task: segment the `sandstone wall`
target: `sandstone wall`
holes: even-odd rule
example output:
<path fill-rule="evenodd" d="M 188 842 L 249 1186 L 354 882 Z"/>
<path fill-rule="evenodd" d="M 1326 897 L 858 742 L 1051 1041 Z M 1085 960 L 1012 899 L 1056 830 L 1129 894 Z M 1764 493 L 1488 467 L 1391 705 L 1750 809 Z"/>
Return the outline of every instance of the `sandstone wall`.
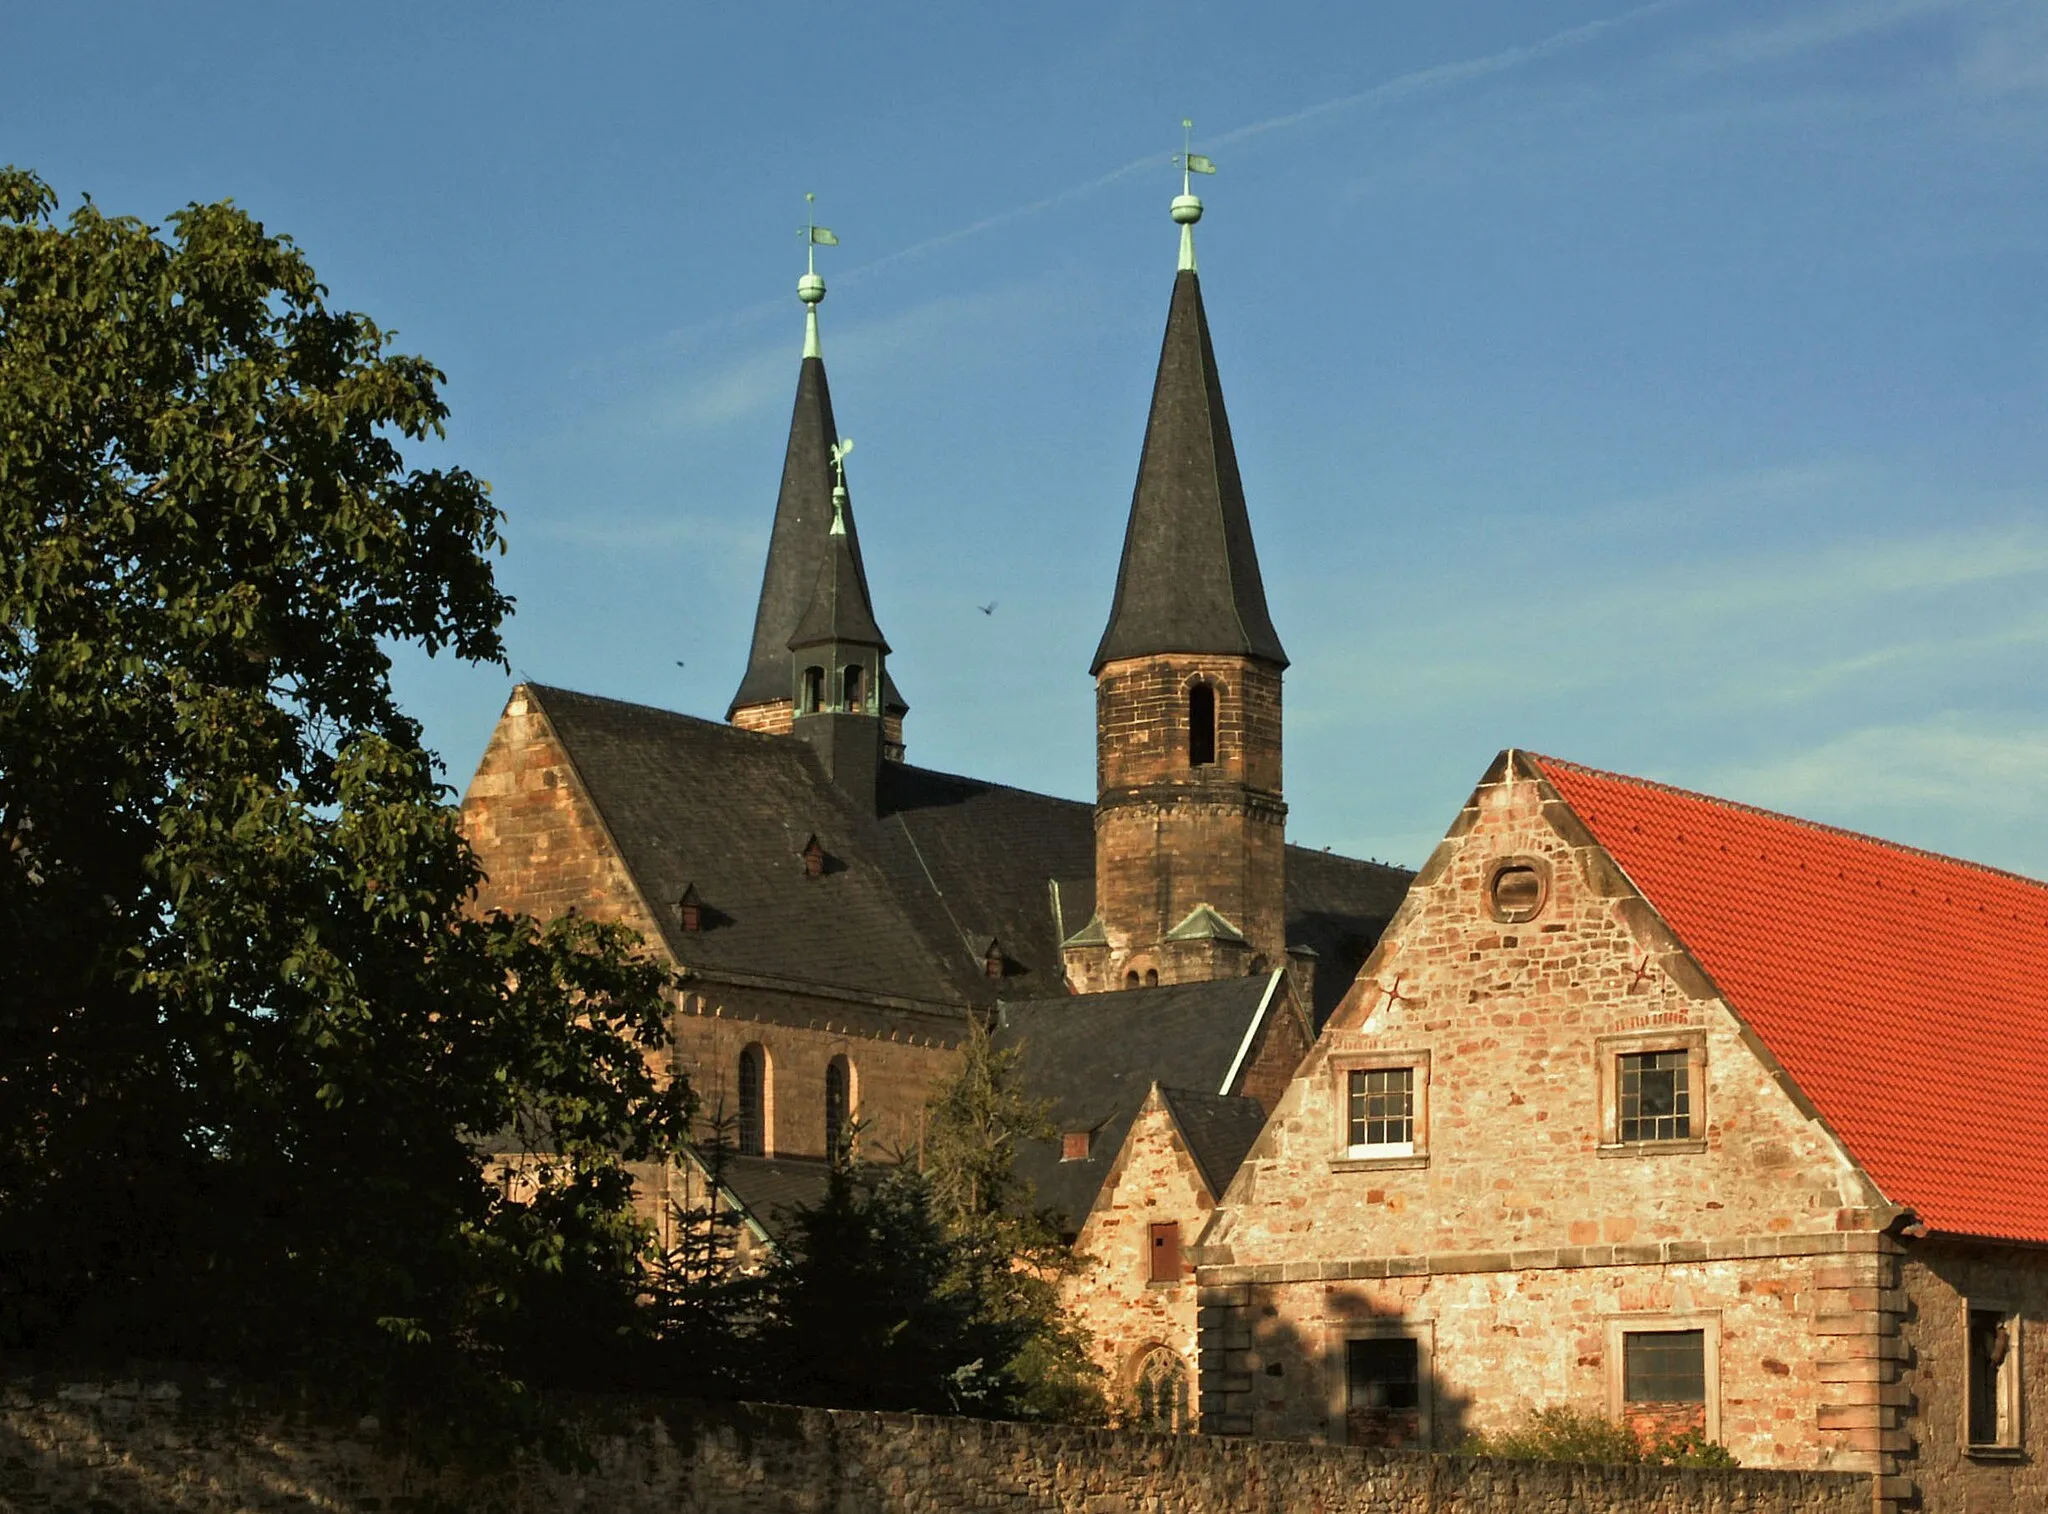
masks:
<path fill-rule="evenodd" d="M 770 1068 L 768 1145 L 773 1154 L 822 1158 L 825 1154 L 824 1069 L 835 1056 L 846 1056 L 853 1068 L 856 1113 L 879 1148 L 916 1150 L 923 1109 L 932 1087 L 951 1074 L 964 1024 L 962 1017 L 907 1009 L 893 1013 L 833 993 L 698 981 L 677 1002 L 671 1063 L 699 1093 L 707 1122 L 720 1107 L 734 1114 L 739 1052 L 752 1041 L 765 1047 Z M 479 906 L 551 919 L 570 910 L 628 925 L 641 933 L 652 950 L 667 956 L 661 927 L 650 911 L 670 902 L 642 900 L 543 712 L 521 689 L 509 701 L 463 800 L 463 826 L 487 874 Z"/>
<path fill-rule="evenodd" d="M 1613 1412 L 1614 1330 L 1707 1329 L 1721 1351 L 1709 1409 L 1721 1435 L 1744 1462 L 1896 1472 L 1894 1438 L 1882 1422 L 1883 1363 L 1897 1357 L 1896 1318 L 1879 1306 L 1896 1282 L 1882 1201 L 1619 870 L 1544 785 L 1507 767 L 1489 776 L 1433 856 L 1224 1196 L 1196 1255 L 1216 1313 L 1204 1332 L 1204 1425 L 1256 1435 L 1344 1435 L 1329 1382 L 1342 1328 L 1364 1321 L 1422 1338 L 1446 1417 L 1483 1429 L 1552 1402 Z M 1688 1051 L 1697 1119 L 1681 1140 L 1629 1144 L 1616 1132 L 1611 1078 L 1621 1051 Z M 1377 1156 L 1347 1150 L 1345 1086 L 1354 1067 L 1412 1066 L 1420 1103 L 1413 1151 Z M 1532 919 L 1502 920 L 1487 891 L 1496 869 L 1514 862 L 1535 868 L 1546 887 Z"/>
<path fill-rule="evenodd" d="M 522 1466 L 485 1480 L 430 1472 L 381 1447 L 373 1427 L 327 1430 L 194 1380 L 102 1383 L 13 1378 L 0 1396 L 0 1514 L 92 1509 L 93 1514 L 267 1514 L 287 1510 L 504 1510 L 538 1514 L 598 1509 L 617 1514 L 935 1514 L 983 1508 L 1042 1514 L 1471 1514 L 1866 1514 L 1871 1502 L 1867 1479 L 1828 1473 L 1701 1472 L 1467 1461 L 1391 1452 L 804 1409 L 673 1404 L 610 1407 L 611 1432 L 594 1439 L 595 1468 L 575 1475 Z"/>
<path fill-rule="evenodd" d="M 2048 1470 L 2038 1453 L 2048 1430 L 2048 1253 L 2035 1249 L 1972 1244 L 1936 1238 L 1911 1248 L 1890 1302 L 1898 1314 L 1902 1350 L 1885 1375 L 1887 1390 L 1876 1421 L 1897 1447 L 1901 1478 L 1915 1483 L 1927 1509 L 1965 1509 L 1978 1514 L 2015 1514 L 2048 1508 Z M 1970 1307 L 2003 1307 L 2017 1312 L 2018 1450 L 1977 1450 L 1966 1445 L 1966 1313 Z"/>

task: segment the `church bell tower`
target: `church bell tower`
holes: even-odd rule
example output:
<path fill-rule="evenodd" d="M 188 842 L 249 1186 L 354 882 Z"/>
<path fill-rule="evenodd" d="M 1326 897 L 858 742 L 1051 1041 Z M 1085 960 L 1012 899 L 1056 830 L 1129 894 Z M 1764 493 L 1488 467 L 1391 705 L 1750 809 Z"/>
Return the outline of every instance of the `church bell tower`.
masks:
<path fill-rule="evenodd" d="M 1112 607 L 1091 667 L 1097 686 L 1098 796 L 1095 813 L 1095 915 L 1063 948 L 1068 978 L 1078 992 L 1210 980 L 1286 966 L 1281 696 L 1287 658 L 1270 620 L 1207 323 L 1194 255 L 1194 227 L 1204 209 L 1185 178 L 1171 213 L 1181 229 L 1179 261 Z M 1214 172 L 1207 158 L 1187 154 L 1183 172 Z"/>

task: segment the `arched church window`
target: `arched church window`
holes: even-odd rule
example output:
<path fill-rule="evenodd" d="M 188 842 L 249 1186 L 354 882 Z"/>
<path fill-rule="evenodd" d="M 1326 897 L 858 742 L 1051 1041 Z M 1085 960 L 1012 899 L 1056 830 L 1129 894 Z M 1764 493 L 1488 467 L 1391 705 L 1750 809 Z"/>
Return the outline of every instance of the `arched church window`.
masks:
<path fill-rule="evenodd" d="M 1190 686 L 1188 695 L 1189 765 L 1196 767 L 1211 765 L 1216 761 L 1216 700 L 1213 685 L 1199 681 Z"/>
<path fill-rule="evenodd" d="M 1127 990 L 1140 988 L 1141 984 L 1140 974 L 1134 969 L 1127 972 L 1124 979 L 1124 986 Z"/>
<path fill-rule="evenodd" d="M 824 701 L 825 687 L 825 672 L 823 668 L 815 665 L 806 668 L 803 675 L 800 713 L 814 713 L 820 709 Z"/>
<path fill-rule="evenodd" d="M 826 1068 L 825 1091 L 825 1149 L 829 1160 L 838 1161 L 850 1151 L 852 1107 L 852 1069 L 849 1060 L 843 1054 L 832 1058 Z"/>
<path fill-rule="evenodd" d="M 1158 986 L 1159 982 L 1159 975 L 1157 969 L 1148 969 L 1145 974 L 1145 987 L 1150 988 Z"/>
<path fill-rule="evenodd" d="M 1181 1356 L 1165 1346 L 1154 1346 L 1145 1351 L 1138 1361 L 1133 1380 L 1134 1420 L 1137 1427 L 1166 1433 L 1188 1433 L 1191 1429 L 1189 1374 Z"/>
<path fill-rule="evenodd" d="M 858 664 L 850 664 L 843 667 L 841 679 L 841 697 L 842 707 L 849 711 L 858 712 L 864 708 L 865 700 L 864 668 Z"/>
<path fill-rule="evenodd" d="M 741 1155 L 761 1156 L 766 1154 L 767 1064 L 765 1049 L 757 1042 L 742 1048 L 738 1068 L 738 1148 Z"/>

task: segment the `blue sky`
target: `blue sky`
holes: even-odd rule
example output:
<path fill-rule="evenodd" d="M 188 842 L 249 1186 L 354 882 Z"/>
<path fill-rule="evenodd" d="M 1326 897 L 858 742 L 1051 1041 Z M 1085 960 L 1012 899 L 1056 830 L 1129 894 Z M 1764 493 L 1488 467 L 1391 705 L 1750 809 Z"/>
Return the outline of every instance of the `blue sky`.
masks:
<path fill-rule="evenodd" d="M 74 4 L 10 10 L 0 157 L 39 170 L 63 195 L 156 219 L 188 200 L 230 197 L 304 246 L 340 304 L 369 312 L 449 373 L 450 459 L 489 477 L 508 517 L 511 662 L 521 676 L 720 717 L 743 666 L 800 346 L 803 192 L 844 243 L 822 254 L 824 339 L 875 595 L 920 763 L 1083 798 L 1093 790 L 1090 655 L 1106 614 L 1172 275 L 1180 117 L 1219 164 L 1199 237 L 1205 291 L 1276 623 L 1289 650 L 1287 780 L 1294 840 L 1417 864 L 1498 748 L 1518 744 L 2048 876 L 2048 596 L 2048 7 L 2035 0 L 1546 0 L 978 5 Z M 507 675 L 405 657 L 399 684 L 460 786 L 510 685 Z"/>

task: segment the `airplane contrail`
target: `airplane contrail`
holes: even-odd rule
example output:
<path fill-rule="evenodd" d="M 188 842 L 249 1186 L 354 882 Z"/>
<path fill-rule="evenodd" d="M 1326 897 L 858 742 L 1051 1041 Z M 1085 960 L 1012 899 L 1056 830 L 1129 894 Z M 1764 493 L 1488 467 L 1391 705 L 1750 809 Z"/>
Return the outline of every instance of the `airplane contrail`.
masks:
<path fill-rule="evenodd" d="M 1477 57 L 1438 64 L 1403 74 L 1362 90 L 1204 138 L 1212 146 L 1227 146 L 1352 110 L 1412 98 L 1488 76 L 1504 73 L 1589 43 L 1609 32 L 1693 3 L 1697 0 L 1653 0 L 1618 15 L 1581 24 L 1530 43 L 1520 44 Z M 861 264 L 838 275 L 839 283 L 853 282 L 894 265 L 1086 195 L 1168 160 L 1168 154 L 1150 153 L 1083 182 L 1017 207 L 996 213 Z"/>
<path fill-rule="evenodd" d="M 1212 146 L 1229 146 L 1352 111 L 1410 99 L 1516 69 L 1568 51 L 1659 14 L 1696 4 L 1699 0 L 1653 0 L 1617 15 L 1580 24 L 1537 40 L 1404 73 L 1363 90 L 1238 127 L 1205 139 Z M 1089 179 L 1018 206 L 1000 211 L 833 274 L 835 286 L 858 282 L 884 270 L 1093 193 L 1141 171 L 1157 169 L 1169 155 L 1150 152 Z M 785 311 L 789 302 L 780 296 L 671 333 L 662 343 L 686 341 L 714 330 L 736 328 Z"/>

